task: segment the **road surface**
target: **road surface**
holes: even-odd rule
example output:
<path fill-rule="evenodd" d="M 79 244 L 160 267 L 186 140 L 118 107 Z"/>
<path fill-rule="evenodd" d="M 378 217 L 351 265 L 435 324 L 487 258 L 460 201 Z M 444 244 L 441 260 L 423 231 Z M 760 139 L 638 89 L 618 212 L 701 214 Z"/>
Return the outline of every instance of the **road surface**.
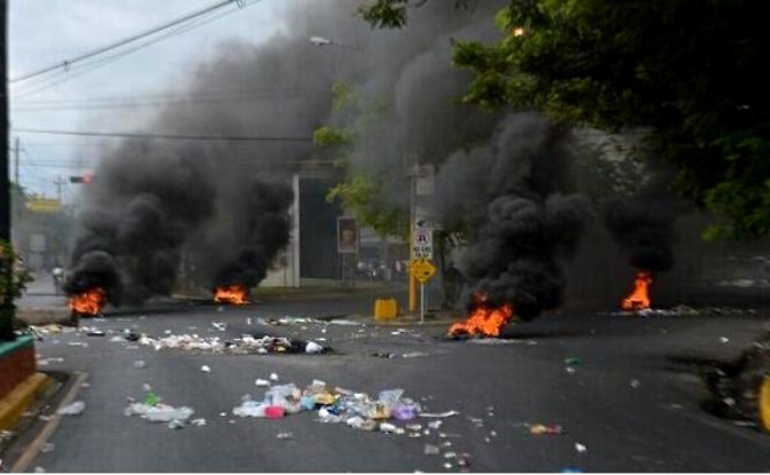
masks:
<path fill-rule="evenodd" d="M 39 369 L 87 373 L 86 387 L 74 388 L 87 409 L 79 416 L 63 417 L 42 453 L 37 453 L 25 470 L 40 468 L 50 472 L 460 472 L 453 454 L 469 453 L 471 472 L 535 472 L 574 469 L 585 471 L 730 472 L 770 470 L 770 437 L 703 412 L 699 405 L 705 390 L 687 362 L 691 357 L 735 357 L 767 326 L 767 312 L 684 317 L 634 317 L 564 312 L 547 315 L 531 323 L 508 327 L 506 343 L 491 345 L 443 340 L 446 326 L 398 326 L 303 324 L 275 327 L 258 324 L 258 317 L 331 316 L 370 310 L 372 299 L 356 296 L 346 298 L 276 301 L 243 307 L 221 307 L 180 302 L 112 313 L 108 318 L 85 322 L 107 332 L 106 337 L 90 337 L 82 333 L 50 335 L 36 345 L 41 358 L 58 358 Z M 447 418 L 442 428 L 418 438 L 355 430 L 340 424 L 322 424 L 312 412 L 274 420 L 233 417 L 232 410 L 246 394 L 262 397 L 263 391 L 253 381 L 274 374 L 303 388 L 315 379 L 373 395 L 384 389 L 399 388 L 434 412 L 457 410 L 461 415 Z M 318 340 L 335 350 L 335 355 L 267 355 L 229 356 L 189 353 L 109 341 L 126 329 L 158 336 L 191 332 L 228 339 L 247 333 L 284 335 Z M 170 405 L 193 407 L 197 418 L 206 418 L 206 425 L 175 430 L 124 414 L 128 397 L 141 398 L 146 383 Z M 532 435 L 529 426 L 538 423 L 563 426 L 564 435 Z M 374 352 L 427 353 L 413 358 L 383 358 L 370 355 Z M 425 455 L 424 444 L 442 445 L 440 455 Z M 578 358 L 580 363 L 568 369 L 565 358 Z M 212 326 L 212 321 L 228 324 L 224 332 Z M 147 363 L 143 370 L 133 367 L 137 359 Z M 287 431 L 292 439 L 276 438 Z"/>

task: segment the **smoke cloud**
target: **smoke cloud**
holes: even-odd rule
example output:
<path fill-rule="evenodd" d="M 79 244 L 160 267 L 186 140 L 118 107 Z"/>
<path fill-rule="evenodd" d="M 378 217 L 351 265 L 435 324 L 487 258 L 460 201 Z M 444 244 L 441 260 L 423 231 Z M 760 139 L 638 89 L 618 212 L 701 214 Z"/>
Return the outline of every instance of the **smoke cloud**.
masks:
<path fill-rule="evenodd" d="M 439 191 L 436 204 L 449 227 L 468 229 L 469 235 L 468 244 L 455 263 L 469 284 L 464 295 L 464 302 L 470 308 L 475 302 L 473 295 L 479 292 L 487 294 L 487 302 L 495 306 L 511 303 L 518 317 L 526 320 L 536 317 L 543 311 L 561 306 L 566 285 L 561 262 L 570 258 L 577 244 L 584 225 L 590 219 L 589 202 L 581 195 L 564 193 L 568 188 L 569 136 L 562 131 L 550 127 L 545 119 L 533 114 L 516 114 L 506 118 L 502 127 L 489 145 L 455 153 L 441 169 L 438 178 Z"/>
<path fill-rule="evenodd" d="M 359 1 L 299 0 L 279 6 L 286 28 L 262 44 L 230 43 L 222 45 L 214 58 L 190 60 L 199 64 L 169 92 L 191 98 L 188 102 L 175 99 L 153 116 L 143 115 L 134 122 L 147 124 L 136 132 L 215 136 L 310 137 L 314 129 L 324 124 L 345 125 L 344 113 L 332 114 L 331 88 L 334 83 L 349 83 L 373 101 L 387 104 L 382 121 L 363 131 L 350 159 L 353 170 L 380 171 L 386 193 L 381 197 L 397 206 L 406 206 L 403 167 L 406 154 L 420 155 L 424 161 L 439 161 L 460 144 L 491 134 L 496 119 L 457 102 L 468 82 L 467 74 L 451 68 L 451 38 L 491 39 L 499 35 L 490 19 L 505 1 L 487 2 L 470 11 L 435 1 L 413 11 L 412 26 L 400 31 L 374 30 L 354 14 Z M 127 139 L 115 146 L 101 151 L 95 181 L 87 187 L 70 264 L 71 275 L 64 289 L 69 293 L 79 293 L 93 287 L 104 287 L 112 304 L 141 302 L 154 295 L 167 295 L 173 290 L 181 261 L 191 261 L 210 286 L 229 284 L 258 285 L 290 238 L 288 211 L 293 199 L 287 176 L 305 161 L 319 154 L 309 142 L 270 140 L 251 142 Z M 362 53 L 339 47 L 316 48 L 307 39 L 319 35 L 359 47 Z M 102 122 L 123 123 L 125 118 L 106 116 Z"/>

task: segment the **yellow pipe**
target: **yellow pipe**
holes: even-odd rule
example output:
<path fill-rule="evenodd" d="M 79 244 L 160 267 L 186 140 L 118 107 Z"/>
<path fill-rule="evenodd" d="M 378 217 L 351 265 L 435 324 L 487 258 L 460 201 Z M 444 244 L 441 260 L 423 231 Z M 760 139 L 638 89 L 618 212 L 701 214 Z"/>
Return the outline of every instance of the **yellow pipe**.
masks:
<path fill-rule="evenodd" d="M 417 309 L 417 281 L 411 270 L 411 265 L 414 261 L 413 249 L 414 237 L 414 224 L 410 221 L 409 246 L 410 263 L 409 276 L 409 284 L 408 307 L 410 312 L 415 312 Z"/>

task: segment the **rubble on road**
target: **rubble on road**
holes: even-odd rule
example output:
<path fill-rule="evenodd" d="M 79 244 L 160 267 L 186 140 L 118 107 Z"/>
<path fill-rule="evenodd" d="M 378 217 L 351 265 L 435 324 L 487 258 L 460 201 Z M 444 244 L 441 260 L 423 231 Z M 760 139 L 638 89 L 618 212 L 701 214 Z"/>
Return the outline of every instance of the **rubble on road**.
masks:
<path fill-rule="evenodd" d="M 303 412 L 317 411 L 318 421 L 326 423 L 343 423 L 352 428 L 369 431 L 377 431 L 401 435 L 406 433 L 411 438 L 422 438 L 423 425 L 412 423 L 401 426 L 397 422 L 409 422 L 421 416 L 432 417 L 449 417 L 460 413 L 456 411 L 448 411 L 436 414 L 424 414 L 420 404 L 411 399 L 403 397 L 403 389 L 392 389 L 381 391 L 376 399 L 366 394 L 328 385 L 324 381 L 315 380 L 302 391 L 293 383 L 273 386 L 266 391 L 262 400 L 253 399 L 250 395 L 244 396 L 243 402 L 232 410 L 234 416 L 262 418 L 282 418 L 288 415 Z M 431 423 L 431 427 L 439 428 L 441 424 Z"/>
<path fill-rule="evenodd" d="M 316 354 L 328 353 L 329 349 L 311 340 L 297 340 L 284 337 L 279 337 L 267 335 L 259 338 L 246 334 L 241 337 L 230 340 L 223 340 L 219 337 L 202 337 L 196 334 L 172 334 L 162 338 L 153 338 L 143 335 L 139 340 L 140 344 L 153 347 L 157 351 L 164 349 L 177 349 L 186 351 L 206 353 L 205 352 L 225 354 L 293 354 L 297 353 Z"/>
<path fill-rule="evenodd" d="M 144 402 L 132 402 L 124 411 L 124 415 L 129 416 L 137 415 L 150 422 L 161 422 L 168 423 L 167 427 L 171 429 L 180 429 L 187 425 L 190 418 L 194 413 L 193 409 L 185 406 L 177 407 L 172 406 L 161 403 L 161 399 L 150 391 L 146 396 Z M 195 425 L 205 425 L 205 419 L 195 419 Z"/>
<path fill-rule="evenodd" d="M 78 415 L 82 413 L 85 409 L 86 405 L 83 401 L 76 401 L 72 403 L 57 410 L 57 414 L 64 415 Z"/>
<path fill-rule="evenodd" d="M 639 310 L 620 311 L 610 312 L 601 312 L 600 315 L 605 315 L 625 317 L 630 316 L 657 317 L 671 317 L 676 316 L 683 317 L 706 316 L 741 315 L 753 315 L 757 313 L 757 309 L 747 309 L 726 307 L 706 306 L 697 308 L 682 304 L 669 308 L 650 308 Z"/>

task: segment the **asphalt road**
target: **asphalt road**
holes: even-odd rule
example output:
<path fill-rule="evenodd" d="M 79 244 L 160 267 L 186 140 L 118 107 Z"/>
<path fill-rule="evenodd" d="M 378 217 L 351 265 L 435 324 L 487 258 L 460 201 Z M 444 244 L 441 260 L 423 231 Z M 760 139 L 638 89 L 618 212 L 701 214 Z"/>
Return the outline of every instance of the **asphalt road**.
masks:
<path fill-rule="evenodd" d="M 84 414 L 62 418 L 44 453 L 38 453 L 27 470 L 39 467 L 49 472 L 435 472 L 460 471 L 450 453 L 469 453 L 471 472 L 555 472 L 568 468 L 604 472 L 733 472 L 770 470 L 770 436 L 710 415 L 698 406 L 705 391 L 686 360 L 701 357 L 731 358 L 738 355 L 769 322 L 767 313 L 710 316 L 641 318 L 566 312 L 548 315 L 531 323 L 508 327 L 506 344 L 489 345 L 443 340 L 444 326 L 411 326 L 401 333 L 395 326 L 308 324 L 274 327 L 257 324 L 257 317 L 326 316 L 367 311 L 371 298 L 353 297 L 326 300 L 271 302 L 239 308 L 176 304 L 119 313 L 85 323 L 106 330 L 107 337 L 89 337 L 82 333 L 51 335 L 36 345 L 41 358 L 64 358 L 39 369 L 88 373 L 87 386 L 79 388 L 76 399 L 86 402 Z M 432 412 L 458 410 L 461 415 L 444 419 L 444 427 L 420 438 L 360 431 L 336 424 L 323 424 L 310 412 L 275 420 L 233 417 L 232 410 L 245 394 L 263 395 L 253 382 L 275 372 L 283 383 L 293 382 L 302 388 L 315 379 L 372 395 L 386 388 L 401 388 Z M 285 335 L 319 340 L 336 351 L 333 355 L 230 356 L 195 354 L 108 341 L 127 327 L 153 336 L 193 332 L 230 338 L 246 333 Z M 191 406 L 207 425 L 176 430 L 124 415 L 128 397 L 141 398 L 146 383 L 169 404 Z M 528 424 L 558 424 L 567 432 L 562 435 L 531 435 Z M 426 356 L 410 358 L 383 358 L 370 356 L 375 351 L 396 353 L 425 352 Z M 450 444 L 437 455 L 424 455 L 424 444 Z M 581 361 L 568 372 L 564 359 L 574 357 Z M 213 328 L 211 322 L 227 322 L 226 332 Z M 146 361 L 144 370 L 133 367 L 136 360 Z M 292 432 L 292 439 L 277 439 L 282 432 Z"/>

